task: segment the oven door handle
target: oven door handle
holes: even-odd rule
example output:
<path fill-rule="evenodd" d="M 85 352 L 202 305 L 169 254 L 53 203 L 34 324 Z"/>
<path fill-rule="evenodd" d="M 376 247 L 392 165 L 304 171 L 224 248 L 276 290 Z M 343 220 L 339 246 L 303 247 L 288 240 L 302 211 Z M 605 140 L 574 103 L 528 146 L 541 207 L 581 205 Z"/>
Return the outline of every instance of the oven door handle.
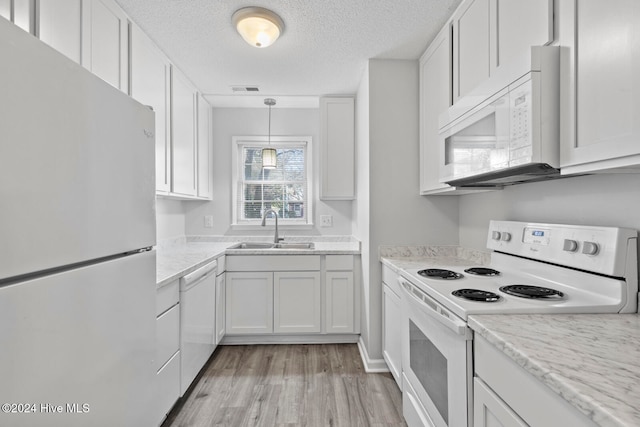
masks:
<path fill-rule="evenodd" d="M 403 278 L 401 276 L 398 281 L 402 288 L 404 288 L 406 294 L 415 301 L 434 319 L 445 326 L 450 329 L 458 335 L 469 337 L 469 331 L 466 322 L 461 319 L 437 302 L 423 291 Z"/>

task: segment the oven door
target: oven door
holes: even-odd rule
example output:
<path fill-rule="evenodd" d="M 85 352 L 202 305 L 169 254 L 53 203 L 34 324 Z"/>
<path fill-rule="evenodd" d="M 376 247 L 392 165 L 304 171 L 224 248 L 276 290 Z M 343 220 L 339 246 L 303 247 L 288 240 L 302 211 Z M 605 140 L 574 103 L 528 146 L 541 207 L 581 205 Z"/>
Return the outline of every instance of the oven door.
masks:
<path fill-rule="evenodd" d="M 401 277 L 399 281 L 403 291 L 402 296 L 405 308 L 404 313 L 402 334 L 403 366 L 404 373 L 432 424 L 428 427 L 466 427 L 470 425 L 471 408 L 472 350 L 472 334 L 465 322 L 446 309 L 413 284 Z"/>

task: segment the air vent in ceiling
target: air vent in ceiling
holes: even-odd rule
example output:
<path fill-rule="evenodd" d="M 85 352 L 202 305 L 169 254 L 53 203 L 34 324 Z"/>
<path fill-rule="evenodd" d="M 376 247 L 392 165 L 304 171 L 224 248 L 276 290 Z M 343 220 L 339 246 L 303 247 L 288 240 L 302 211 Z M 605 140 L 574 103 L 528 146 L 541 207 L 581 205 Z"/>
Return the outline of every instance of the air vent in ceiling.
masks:
<path fill-rule="evenodd" d="M 233 92 L 259 92 L 259 88 L 256 86 L 231 86 Z"/>

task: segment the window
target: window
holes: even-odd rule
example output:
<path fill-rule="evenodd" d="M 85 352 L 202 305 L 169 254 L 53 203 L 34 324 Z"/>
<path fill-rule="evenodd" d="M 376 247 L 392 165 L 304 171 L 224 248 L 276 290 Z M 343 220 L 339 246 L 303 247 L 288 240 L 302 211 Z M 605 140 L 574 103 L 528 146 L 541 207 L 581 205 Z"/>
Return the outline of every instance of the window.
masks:
<path fill-rule="evenodd" d="M 281 225 L 307 225 L 312 223 L 310 183 L 311 137 L 272 137 L 270 146 L 276 149 L 277 157 L 277 165 L 275 169 L 263 169 L 261 156 L 263 148 L 268 146 L 265 137 L 234 137 L 234 201 L 234 220 L 236 225 L 260 225 L 264 212 L 270 208 L 278 213 L 278 218 Z"/>

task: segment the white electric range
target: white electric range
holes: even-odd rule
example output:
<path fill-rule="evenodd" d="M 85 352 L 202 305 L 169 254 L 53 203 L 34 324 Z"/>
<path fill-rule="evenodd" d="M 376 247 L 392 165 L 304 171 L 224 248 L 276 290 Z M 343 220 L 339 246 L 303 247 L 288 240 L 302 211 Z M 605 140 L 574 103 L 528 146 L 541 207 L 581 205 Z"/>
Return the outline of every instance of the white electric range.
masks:
<path fill-rule="evenodd" d="M 638 232 L 632 229 L 500 221 L 490 221 L 486 248 L 493 250 L 490 265 L 446 266 L 440 265 L 404 270 L 400 279 L 405 316 L 403 320 L 403 379 L 407 392 L 403 399 L 404 412 L 409 426 L 466 427 L 472 425 L 472 334 L 466 322 L 468 316 L 474 314 L 577 313 L 630 313 L 638 311 Z"/>

